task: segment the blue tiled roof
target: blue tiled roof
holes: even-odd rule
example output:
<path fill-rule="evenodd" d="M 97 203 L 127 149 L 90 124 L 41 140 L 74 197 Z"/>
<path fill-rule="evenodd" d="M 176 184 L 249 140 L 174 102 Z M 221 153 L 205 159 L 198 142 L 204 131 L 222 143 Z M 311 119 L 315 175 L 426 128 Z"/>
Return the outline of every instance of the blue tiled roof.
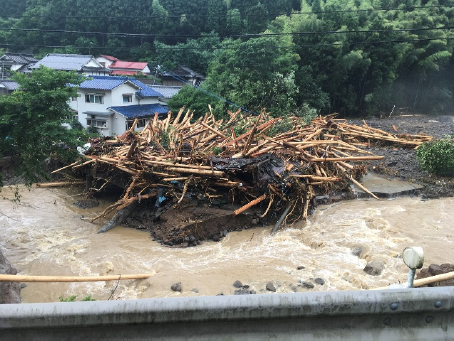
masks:
<path fill-rule="evenodd" d="M 90 76 L 89 79 L 81 83 L 79 87 L 83 89 L 109 90 L 111 90 L 119 86 L 129 80 L 125 77 L 102 76 Z"/>
<path fill-rule="evenodd" d="M 163 97 L 163 95 L 159 92 L 155 90 L 143 83 L 135 79 L 130 79 L 131 83 L 132 82 L 141 88 L 141 90 L 137 91 L 136 95 L 140 98 L 153 97 Z"/>
<path fill-rule="evenodd" d="M 83 89 L 106 90 L 111 90 L 119 86 L 128 81 L 140 89 L 136 93 L 137 96 L 141 98 L 150 97 L 162 97 L 162 94 L 154 90 L 143 83 L 139 81 L 134 78 L 123 77 L 119 76 L 90 76 L 89 79 L 81 83 L 79 87 Z"/>
<path fill-rule="evenodd" d="M 166 114 L 170 109 L 166 106 L 159 104 L 146 104 L 144 105 L 118 106 L 108 108 L 128 118 L 151 117 L 155 116 L 156 111 L 160 115 Z"/>

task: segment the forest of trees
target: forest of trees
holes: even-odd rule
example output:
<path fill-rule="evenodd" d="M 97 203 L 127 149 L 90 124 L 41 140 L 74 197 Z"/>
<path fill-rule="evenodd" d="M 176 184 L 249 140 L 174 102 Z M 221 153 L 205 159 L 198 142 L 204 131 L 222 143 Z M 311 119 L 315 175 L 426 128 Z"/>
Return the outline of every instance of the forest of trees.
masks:
<path fill-rule="evenodd" d="M 175 108 L 184 104 L 204 111 L 208 102 L 219 112 L 229 107 L 218 96 L 252 111 L 259 111 L 264 106 L 275 115 L 298 114 L 313 109 L 324 114 L 336 112 L 346 116 L 359 116 L 383 113 L 388 114 L 394 109 L 428 113 L 446 113 L 453 110 L 454 72 L 453 46 L 454 42 L 454 0 L 189 0 L 145 0 L 138 2 L 111 0 L 102 2 L 90 0 L 2 0 L 2 14 L 0 18 L 0 52 L 32 52 L 38 57 L 50 52 L 66 53 L 107 54 L 126 60 L 148 61 L 151 66 L 160 65 L 167 68 L 182 64 L 207 75 L 202 91 L 191 88 L 184 89 L 170 104 Z"/>

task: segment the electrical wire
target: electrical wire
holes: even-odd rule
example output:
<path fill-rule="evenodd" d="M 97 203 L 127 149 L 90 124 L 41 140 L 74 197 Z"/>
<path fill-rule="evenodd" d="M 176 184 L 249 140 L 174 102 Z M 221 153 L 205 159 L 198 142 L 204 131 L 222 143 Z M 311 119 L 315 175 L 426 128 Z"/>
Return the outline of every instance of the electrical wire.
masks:
<path fill-rule="evenodd" d="M 70 15 L 58 17 L 64 19 L 78 19 L 85 18 L 92 19 L 90 18 L 101 19 L 133 19 L 137 20 L 144 19 L 142 20 L 157 19 L 176 19 L 180 20 L 183 15 L 187 18 L 194 17 L 198 18 L 202 17 L 219 18 L 226 18 L 226 16 L 255 17 L 263 17 L 263 14 L 243 14 L 239 13 L 237 14 L 227 13 L 224 15 L 198 14 L 183 14 L 179 15 L 173 15 L 129 16 L 128 15 L 116 16 L 105 15 L 99 16 L 81 15 L 75 16 Z M 290 13 L 281 12 L 275 13 L 268 13 L 268 16 L 293 15 L 329 14 L 348 13 L 374 12 L 379 11 L 408 11 L 418 9 L 440 8 L 447 9 L 451 9 L 451 7 L 440 5 L 430 5 L 426 6 L 412 6 L 400 8 L 386 8 L 378 9 L 380 8 L 361 9 L 339 10 L 323 11 L 325 10 L 317 11 L 309 11 L 305 12 L 301 11 L 293 11 Z M 16 16 L 0 15 L 0 18 L 12 18 L 16 19 L 29 18 L 47 18 L 52 16 L 50 15 L 17 15 Z"/>
<path fill-rule="evenodd" d="M 423 31 L 448 30 L 454 29 L 454 26 L 446 26 L 442 27 L 426 27 L 402 29 L 388 29 L 366 30 L 354 30 L 338 31 L 340 30 L 318 31 L 288 32 L 282 33 L 267 33 L 249 34 L 229 35 L 229 37 L 236 38 L 244 38 L 276 36 L 320 35 L 337 34 L 377 33 L 409 32 Z M 164 35 L 158 34 L 136 33 L 101 32 L 97 31 L 77 31 L 57 29 L 43 29 L 7 28 L 0 28 L 0 30 L 9 31 L 36 32 L 40 33 L 44 32 L 49 33 L 65 33 L 81 35 L 94 35 L 120 37 L 135 37 L 174 38 L 203 38 L 218 37 L 218 34 L 186 35 Z"/>

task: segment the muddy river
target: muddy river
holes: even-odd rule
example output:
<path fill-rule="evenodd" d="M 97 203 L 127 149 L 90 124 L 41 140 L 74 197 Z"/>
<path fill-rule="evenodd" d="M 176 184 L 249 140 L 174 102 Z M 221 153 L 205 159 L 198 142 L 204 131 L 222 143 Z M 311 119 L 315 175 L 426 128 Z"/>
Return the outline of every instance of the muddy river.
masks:
<path fill-rule="evenodd" d="M 23 302 L 45 302 L 58 301 L 60 296 L 77 295 L 78 299 L 90 295 L 98 300 L 207 295 L 234 294 L 233 284 L 237 279 L 258 293 L 266 291 L 266 284 L 271 281 L 279 292 L 292 292 L 299 281 L 313 281 L 321 277 L 325 282 L 309 290 L 298 286 L 298 291 L 313 290 L 323 291 L 367 289 L 407 280 L 407 269 L 398 255 L 406 246 L 422 246 L 425 252 L 425 264 L 453 262 L 454 256 L 453 238 L 454 230 L 454 198 L 423 201 L 418 197 L 387 200 L 361 200 L 347 201 L 327 206 L 319 206 L 316 212 L 309 220 L 281 230 L 276 235 L 270 236 L 271 226 L 230 233 L 220 242 L 205 242 L 200 246 L 189 248 L 166 248 L 152 240 L 147 232 L 119 227 L 104 234 L 96 234 L 104 222 L 90 223 L 86 218 L 95 217 L 109 202 L 101 202 L 97 208 L 83 210 L 71 204 L 76 200 L 68 190 L 50 189 L 20 189 L 21 199 L 18 203 L 12 202 L 13 191 L 6 187 L 0 193 L 0 246 L 13 265 L 24 275 L 101 275 L 154 273 L 149 279 L 105 282 L 77 283 L 28 283 L 21 293 Z M 371 276 L 362 271 L 370 260 L 380 260 L 386 264 L 381 276 Z M 171 291 L 170 286 L 181 281 L 183 293 Z M 352 249 L 362 246 L 364 255 L 359 257 L 352 254 Z"/>

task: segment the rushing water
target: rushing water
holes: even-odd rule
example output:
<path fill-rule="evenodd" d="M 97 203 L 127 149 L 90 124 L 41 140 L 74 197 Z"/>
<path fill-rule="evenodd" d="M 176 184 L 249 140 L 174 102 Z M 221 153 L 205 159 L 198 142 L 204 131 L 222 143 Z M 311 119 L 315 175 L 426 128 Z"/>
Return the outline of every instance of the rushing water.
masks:
<path fill-rule="evenodd" d="M 367 289 L 405 281 L 408 271 L 399 256 L 406 246 L 422 246 L 425 252 L 425 264 L 452 262 L 454 254 L 452 242 L 454 230 L 454 198 L 424 201 L 419 198 L 401 198 L 390 200 L 362 200 L 346 201 L 328 206 L 320 206 L 310 220 L 282 230 L 270 237 L 271 226 L 230 233 L 220 242 L 206 242 L 197 247 L 180 249 L 164 247 L 152 240 L 147 232 L 117 227 L 104 234 L 96 234 L 103 222 L 93 224 L 82 218 L 93 217 L 110 203 L 104 202 L 94 209 L 82 210 L 70 204 L 75 200 L 66 190 L 46 189 L 21 190 L 22 200 L 16 204 L 10 201 L 14 196 L 12 189 L 4 188 L 0 195 L 0 246 L 13 265 L 24 275 L 101 275 L 155 273 L 152 277 L 143 280 L 79 283 L 28 283 L 21 293 L 23 302 L 41 302 L 58 301 L 59 296 L 77 295 L 79 299 L 89 295 L 99 300 L 112 299 L 129 299 L 158 297 L 233 294 L 235 289 L 232 285 L 236 279 L 263 293 L 267 282 L 273 282 L 278 292 L 293 292 L 291 286 L 319 277 L 324 279 L 325 285 L 315 284 L 315 291 Z M 385 262 L 385 269 L 380 276 L 370 276 L 362 271 L 371 259 Z M 352 249 L 360 245 L 367 252 L 360 258 L 352 254 Z M 170 287 L 175 282 L 182 282 L 183 293 L 171 292 Z"/>

